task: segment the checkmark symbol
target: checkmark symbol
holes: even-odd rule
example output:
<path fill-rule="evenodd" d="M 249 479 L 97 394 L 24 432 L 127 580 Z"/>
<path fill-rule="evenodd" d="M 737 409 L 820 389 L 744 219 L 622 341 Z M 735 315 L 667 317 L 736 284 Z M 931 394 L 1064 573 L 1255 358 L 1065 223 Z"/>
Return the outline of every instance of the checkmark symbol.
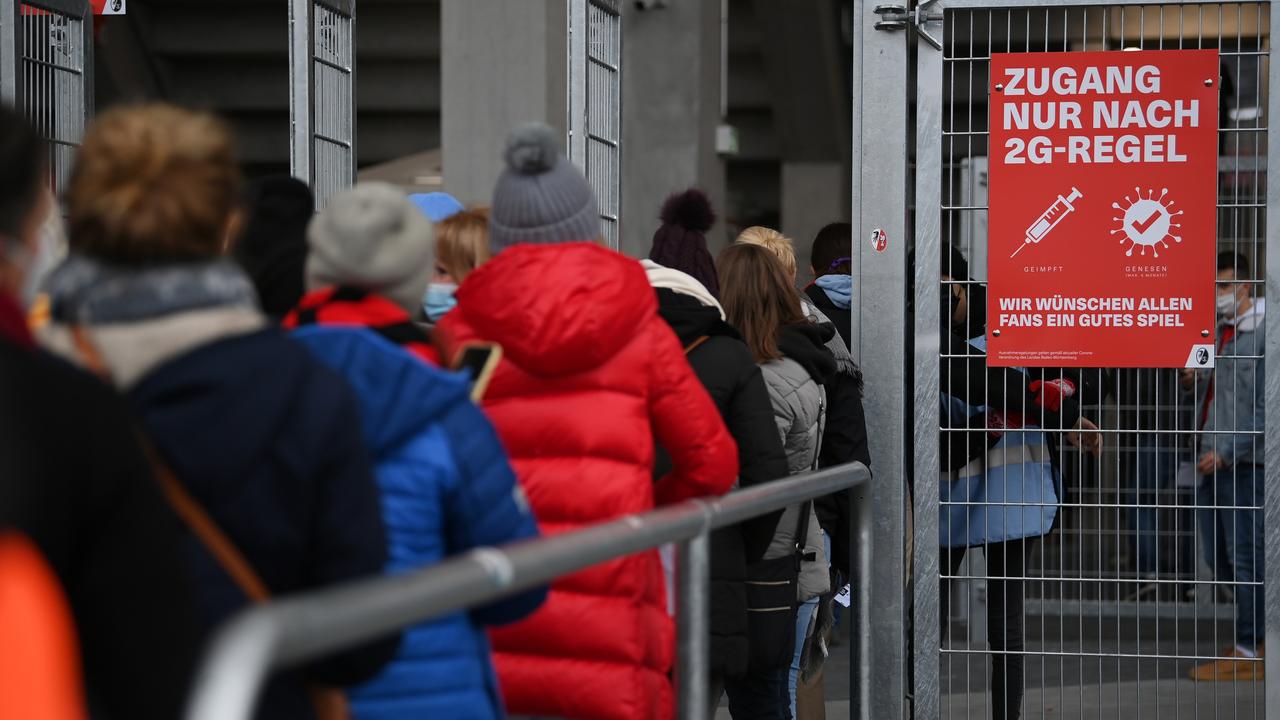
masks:
<path fill-rule="evenodd" d="M 1157 210 L 1153 210 L 1148 218 L 1140 222 L 1136 222 L 1131 226 L 1139 235 L 1143 234 L 1161 217 L 1162 213 L 1158 208 Z"/>

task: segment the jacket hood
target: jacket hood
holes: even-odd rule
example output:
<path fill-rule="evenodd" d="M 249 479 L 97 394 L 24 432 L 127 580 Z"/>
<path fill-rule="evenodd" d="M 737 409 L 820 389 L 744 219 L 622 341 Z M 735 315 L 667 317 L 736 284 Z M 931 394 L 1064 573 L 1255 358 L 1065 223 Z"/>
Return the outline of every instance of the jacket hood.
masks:
<path fill-rule="evenodd" d="M 445 371 L 430 366 L 371 330 L 359 327 L 310 325 L 294 331 L 293 337 L 307 346 L 320 361 L 346 378 L 360 404 L 366 443 L 373 457 L 379 458 L 421 433 L 423 428 L 439 421 L 450 407 L 469 400 L 468 379 L 462 374 Z"/>
<path fill-rule="evenodd" d="M 816 285 L 821 288 L 834 305 L 842 309 L 851 309 L 853 279 L 851 275 L 837 274 L 819 276 L 815 281 Z"/>
<path fill-rule="evenodd" d="M 468 276 L 457 292 L 459 318 L 488 340 L 502 344 L 504 353 L 521 367 L 540 376 L 556 376 L 574 374 L 601 366 L 634 338 L 639 328 L 656 314 L 656 299 L 639 262 L 590 242 L 547 245 L 522 244 L 507 249 Z"/>
<path fill-rule="evenodd" d="M 314 416 L 321 409 L 313 406 L 319 396 L 329 394 L 336 379 L 315 362 L 305 348 L 288 340 L 275 327 L 219 340 L 156 367 L 128 392 L 148 428 L 165 436 L 156 440 L 167 448 L 175 467 L 200 468 L 202 476 L 220 478 L 222 482 L 233 482 L 234 478 L 255 476 L 256 466 L 271 456 L 273 447 L 316 448 L 323 438 L 316 426 L 327 424 L 329 419 Z"/>
<path fill-rule="evenodd" d="M 784 325 L 779 332 L 778 347 L 784 356 L 800 364 L 817 383 L 824 384 L 831 380 L 838 370 L 836 360 L 824 344 L 835 336 L 835 328 L 828 324 L 820 325 L 808 322 Z"/>
<path fill-rule="evenodd" d="M 702 305 L 712 307 L 716 310 L 721 320 L 725 320 L 725 313 L 720 303 L 704 284 L 692 276 L 684 272 L 663 266 L 651 260 L 644 259 L 640 261 L 646 272 L 650 284 L 655 288 L 665 288 L 680 294 L 689 296 L 695 299 Z"/>
<path fill-rule="evenodd" d="M 716 307 L 705 305 L 695 298 L 667 288 L 657 288 L 658 313 L 672 328 L 683 345 L 687 347 L 692 342 L 703 336 L 727 336 L 740 339 L 738 331 L 722 319 Z"/>

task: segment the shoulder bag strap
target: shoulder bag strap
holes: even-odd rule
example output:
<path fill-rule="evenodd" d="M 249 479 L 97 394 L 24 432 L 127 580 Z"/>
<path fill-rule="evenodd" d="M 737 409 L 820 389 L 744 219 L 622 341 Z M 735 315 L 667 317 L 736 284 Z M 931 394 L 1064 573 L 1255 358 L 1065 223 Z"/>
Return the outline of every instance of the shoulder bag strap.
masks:
<path fill-rule="evenodd" d="M 819 461 L 822 444 L 822 440 L 826 424 L 826 405 L 825 388 L 820 395 L 819 414 L 817 432 L 817 441 L 815 447 L 811 470 L 815 471 L 819 469 Z M 810 512 L 814 501 L 808 501 L 801 506 L 801 516 L 798 523 L 796 541 L 797 551 L 803 556 L 807 541 L 807 536 Z"/>
<path fill-rule="evenodd" d="M 170 506 L 233 581 L 252 602 L 260 604 L 268 602 L 272 596 L 266 585 L 237 547 L 181 483 L 145 436 L 139 436 L 139 441 L 151 463 L 155 477 Z M 344 693 L 339 689 L 310 684 L 307 688 L 308 695 L 315 709 L 318 720 L 350 720 L 349 708 Z M 109 379 L 108 368 L 82 325 L 72 325 L 71 332 L 73 340 L 87 368 L 105 379 Z"/>
<path fill-rule="evenodd" d="M 270 592 L 265 584 L 240 551 L 198 502 L 186 490 L 168 465 L 162 461 L 152 447 L 147 446 L 146 451 L 151 458 L 155 474 L 169 504 L 240 589 L 255 603 L 265 603 L 271 599 Z"/>
<path fill-rule="evenodd" d="M 264 583 L 238 549 L 198 502 L 187 491 L 147 438 L 140 435 L 139 440 L 150 461 L 157 480 L 170 506 L 242 591 L 252 600 L 259 603 L 268 601 L 271 595 Z M 104 378 L 109 378 L 109 371 L 101 355 L 84 326 L 76 324 L 70 327 L 71 336 L 85 366 L 92 372 Z"/>
<path fill-rule="evenodd" d="M 110 382 L 110 374 L 105 362 L 97 348 L 90 338 L 85 327 L 79 324 L 74 324 L 69 326 L 70 335 L 82 362 L 86 369 L 101 379 Z"/>
<path fill-rule="evenodd" d="M 698 347 L 710 339 L 710 335 L 704 335 L 697 338 L 684 348 L 684 354 L 687 355 L 689 354 Z"/>

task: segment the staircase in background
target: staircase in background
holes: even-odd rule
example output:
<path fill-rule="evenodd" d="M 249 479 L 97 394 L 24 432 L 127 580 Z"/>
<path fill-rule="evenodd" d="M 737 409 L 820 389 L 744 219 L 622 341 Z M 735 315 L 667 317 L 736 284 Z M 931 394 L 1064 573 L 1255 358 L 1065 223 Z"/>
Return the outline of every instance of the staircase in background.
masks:
<path fill-rule="evenodd" d="M 248 175 L 288 171 L 289 164 L 288 63 L 288 16 L 286 0 L 131 0 L 126 18 L 111 18 L 101 29 L 99 43 L 99 108 L 118 100 L 159 99 L 216 111 L 228 120 L 237 133 Z M 360 168 L 440 147 L 440 11 L 439 0 L 357 0 L 357 149 Z"/>

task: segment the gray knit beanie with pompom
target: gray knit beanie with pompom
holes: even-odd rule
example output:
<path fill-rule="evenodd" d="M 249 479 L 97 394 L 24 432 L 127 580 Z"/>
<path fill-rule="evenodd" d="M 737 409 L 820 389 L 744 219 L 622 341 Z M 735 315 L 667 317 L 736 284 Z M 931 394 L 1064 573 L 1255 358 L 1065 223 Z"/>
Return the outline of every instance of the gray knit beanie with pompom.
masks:
<path fill-rule="evenodd" d="M 597 201 L 586 178 L 560 151 L 553 131 L 545 125 L 530 124 L 518 127 L 510 134 L 504 154 L 505 167 L 495 186 L 489 217 L 491 251 L 496 254 L 515 244 L 545 244 L 597 240 L 602 234 Z"/>

